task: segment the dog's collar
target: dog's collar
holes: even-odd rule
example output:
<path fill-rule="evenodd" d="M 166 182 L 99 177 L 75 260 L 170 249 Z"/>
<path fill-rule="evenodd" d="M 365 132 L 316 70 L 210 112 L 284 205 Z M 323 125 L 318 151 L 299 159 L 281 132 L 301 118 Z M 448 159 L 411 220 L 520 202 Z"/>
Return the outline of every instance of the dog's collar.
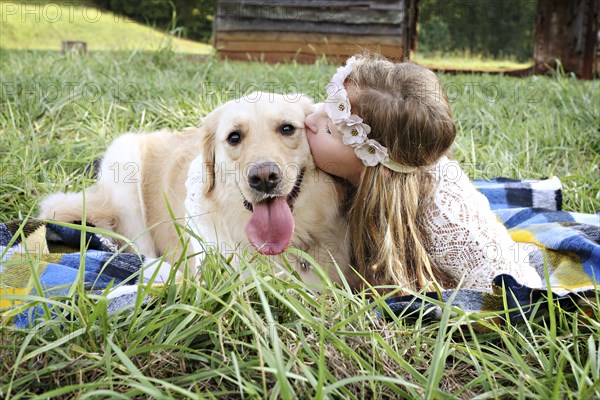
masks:
<path fill-rule="evenodd" d="M 304 167 L 300 172 L 298 176 L 294 186 L 290 193 L 287 196 L 286 200 L 291 210 L 293 210 L 293 205 L 300 192 L 305 170 Z M 246 209 L 251 212 L 253 211 L 252 204 L 243 197 L 243 204 Z"/>
<path fill-rule="evenodd" d="M 292 190 L 288 195 L 287 198 L 287 202 L 291 209 L 293 210 L 293 205 L 300 192 L 305 170 L 303 169 L 302 169 L 299 174 Z"/>

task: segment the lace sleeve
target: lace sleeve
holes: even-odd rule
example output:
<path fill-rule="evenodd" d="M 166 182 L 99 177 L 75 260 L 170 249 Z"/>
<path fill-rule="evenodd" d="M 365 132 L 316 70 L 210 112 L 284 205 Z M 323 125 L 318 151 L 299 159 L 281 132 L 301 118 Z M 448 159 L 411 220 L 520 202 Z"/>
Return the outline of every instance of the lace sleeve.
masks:
<path fill-rule="evenodd" d="M 491 283 L 494 277 L 504 273 L 512 275 L 519 282 L 531 287 L 541 287 L 541 278 L 526 261 L 504 226 L 496 218 L 489 206 L 489 202 L 472 184 L 457 163 L 444 158 L 437 165 L 433 173 L 438 183 L 433 202 L 428 211 L 425 223 L 431 234 L 431 245 L 430 254 L 435 264 L 446 272 L 451 279 L 457 282 L 463 279 L 462 288 L 491 290 Z"/>

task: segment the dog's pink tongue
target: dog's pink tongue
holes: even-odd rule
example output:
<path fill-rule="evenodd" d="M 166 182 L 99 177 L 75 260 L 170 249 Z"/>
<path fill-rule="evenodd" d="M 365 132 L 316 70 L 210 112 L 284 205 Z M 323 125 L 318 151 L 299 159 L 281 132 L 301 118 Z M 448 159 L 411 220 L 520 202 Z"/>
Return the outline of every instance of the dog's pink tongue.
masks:
<path fill-rule="evenodd" d="M 253 204 L 253 214 L 250 220 L 246 225 L 245 230 L 248 238 L 254 247 L 259 250 L 262 254 L 269 255 L 276 255 L 282 253 L 289 245 L 295 226 L 293 217 L 285 196 L 280 196 L 270 201 Z"/>

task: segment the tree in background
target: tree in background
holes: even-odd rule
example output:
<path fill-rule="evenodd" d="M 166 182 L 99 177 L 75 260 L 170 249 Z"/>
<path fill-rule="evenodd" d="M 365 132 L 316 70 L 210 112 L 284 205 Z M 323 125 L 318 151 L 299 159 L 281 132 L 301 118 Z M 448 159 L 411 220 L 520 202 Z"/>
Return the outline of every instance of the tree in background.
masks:
<path fill-rule="evenodd" d="M 135 20 L 160 29 L 170 30 L 177 29 L 181 37 L 207 42 L 211 39 L 213 17 L 215 13 L 216 0 L 172 0 L 168 1 L 160 0 L 93 0 L 94 3 L 100 7 L 121 15 L 127 16 Z"/>
<path fill-rule="evenodd" d="M 579 77 L 586 79 L 591 79 L 600 73 L 600 39 L 599 35 L 600 29 L 600 3 L 596 0 L 566 0 L 562 1 L 550 0 L 539 0 L 536 27 L 534 59 L 536 72 L 542 73 L 556 66 L 558 60 L 565 71 L 573 72 Z"/>
<path fill-rule="evenodd" d="M 419 0 L 418 31 L 418 51 L 425 53 L 431 53 L 435 52 L 446 53 L 468 52 L 497 58 L 514 57 L 521 62 L 531 59 L 533 54 L 536 11 L 537 0 Z"/>

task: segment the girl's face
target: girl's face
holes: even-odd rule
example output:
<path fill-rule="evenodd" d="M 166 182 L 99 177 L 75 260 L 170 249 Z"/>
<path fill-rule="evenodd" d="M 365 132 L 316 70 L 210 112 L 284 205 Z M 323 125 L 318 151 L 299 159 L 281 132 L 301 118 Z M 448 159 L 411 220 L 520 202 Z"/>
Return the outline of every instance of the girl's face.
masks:
<path fill-rule="evenodd" d="M 324 104 L 318 104 L 316 111 L 306 117 L 305 122 L 307 133 L 308 142 L 316 165 L 324 171 L 333 175 L 346 179 L 355 186 L 358 186 L 364 166 L 361 160 L 357 158 L 352 147 L 343 143 L 342 136 L 326 113 Z"/>

